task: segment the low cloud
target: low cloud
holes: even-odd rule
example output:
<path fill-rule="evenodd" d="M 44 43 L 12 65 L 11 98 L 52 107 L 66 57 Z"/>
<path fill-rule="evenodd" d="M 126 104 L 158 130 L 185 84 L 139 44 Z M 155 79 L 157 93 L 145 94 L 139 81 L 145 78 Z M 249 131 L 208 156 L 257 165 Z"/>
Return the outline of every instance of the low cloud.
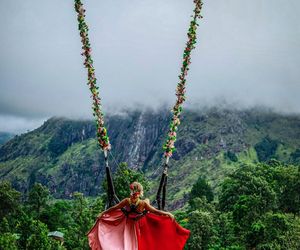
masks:
<path fill-rule="evenodd" d="M 300 5 L 299 0 L 291 0 L 283 4 L 281 0 L 256 0 L 248 2 L 237 0 L 212 0 L 204 1 L 203 12 L 204 19 L 200 20 L 198 44 L 193 52 L 191 69 L 189 73 L 187 90 L 188 106 L 193 107 L 224 105 L 247 108 L 259 105 L 269 107 L 281 112 L 300 113 L 300 82 L 300 46 L 300 24 L 298 20 Z M 27 119 L 36 124 L 45 117 L 55 116 L 84 117 L 91 117 L 90 96 L 86 82 L 86 72 L 82 64 L 80 40 L 72 1 L 53 0 L 48 2 L 35 0 L 21 1 L 2 0 L 0 4 L 0 14 L 3 20 L 0 24 L 2 32 L 0 51 L 0 116 L 20 117 L 18 123 L 30 124 Z M 156 108 L 165 103 L 170 106 L 175 102 L 175 89 L 181 63 L 182 53 L 186 39 L 186 33 L 193 7 L 193 1 L 167 0 L 139 0 L 127 1 L 116 0 L 114 1 L 85 1 L 86 18 L 90 28 L 90 37 L 97 76 L 105 111 L 111 113 L 127 107 L 132 108 L 142 106 Z"/>
<path fill-rule="evenodd" d="M 14 116 L 0 115 L 0 132 L 7 132 L 15 134 L 19 134 L 21 133 L 30 131 L 40 126 L 45 122 L 46 118 L 42 119 L 34 118 L 30 118 L 18 117 Z"/>

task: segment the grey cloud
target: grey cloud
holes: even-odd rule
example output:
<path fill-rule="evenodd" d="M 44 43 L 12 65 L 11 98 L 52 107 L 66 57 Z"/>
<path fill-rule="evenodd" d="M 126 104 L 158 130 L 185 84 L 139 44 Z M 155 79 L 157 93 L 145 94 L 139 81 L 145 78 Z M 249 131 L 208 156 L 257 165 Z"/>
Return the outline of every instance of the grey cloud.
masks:
<path fill-rule="evenodd" d="M 43 124 L 46 119 L 44 118 L 29 118 L 14 116 L 4 115 L 0 115 L 0 132 L 9 132 L 14 134 L 18 134 L 32 130 L 38 127 Z"/>
<path fill-rule="evenodd" d="M 300 11 L 300 2 L 296 0 L 257 0 L 251 1 L 229 0 L 204 0 L 203 18 L 200 22 L 198 43 L 193 55 L 190 73 L 188 80 L 188 102 L 190 106 L 201 105 L 211 106 L 224 102 L 234 106 L 247 107 L 262 105 L 286 112 L 300 112 L 300 85 L 299 80 L 300 50 L 299 46 L 300 34 L 300 25 L 298 18 Z M 82 65 L 80 37 L 78 33 L 73 1 L 0 0 L 0 14 L 3 20 L 0 24 L 1 34 L 0 45 L 0 114 L 23 117 L 47 117 L 55 115 L 60 116 L 91 117 L 89 93 L 86 84 L 86 72 Z M 175 91 L 182 53 L 186 39 L 186 33 L 193 7 L 192 1 L 170 0 L 123 0 L 105 1 L 91 0 L 84 2 L 86 8 L 97 78 L 98 78 L 105 111 L 112 112 L 121 109 L 125 106 L 133 107 L 141 104 L 155 108 L 166 102 L 169 106 L 174 103 Z"/>

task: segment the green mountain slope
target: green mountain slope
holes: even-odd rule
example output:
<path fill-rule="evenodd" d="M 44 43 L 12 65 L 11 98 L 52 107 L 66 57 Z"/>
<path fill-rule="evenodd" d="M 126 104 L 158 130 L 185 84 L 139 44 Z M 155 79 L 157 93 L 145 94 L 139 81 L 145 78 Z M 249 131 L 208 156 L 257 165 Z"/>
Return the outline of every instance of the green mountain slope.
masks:
<path fill-rule="evenodd" d="M 187 198 L 187 194 L 200 174 L 207 177 L 214 189 L 218 189 L 218 184 L 225 174 L 242 163 L 253 163 L 274 158 L 287 162 L 299 162 L 300 156 L 300 117 L 282 115 L 267 111 L 255 110 L 239 111 L 211 109 L 198 111 L 185 111 L 183 115 L 183 121 L 178 132 L 177 150 L 170 163 L 168 200 L 170 208 L 183 206 Z M 15 188 L 24 192 L 36 182 L 40 182 L 48 187 L 56 198 L 68 198 L 75 190 L 91 196 L 99 195 L 102 191 L 102 182 L 104 175 L 103 158 L 95 139 L 95 127 L 93 121 L 77 121 L 60 118 L 51 118 L 39 128 L 31 132 L 14 138 L 0 147 L 0 179 L 9 179 Z M 158 112 L 149 111 L 141 112 L 129 112 L 125 115 L 119 115 L 108 117 L 107 121 L 109 134 L 113 147 L 113 153 L 110 157 L 111 166 L 114 171 L 118 162 L 127 162 L 131 168 L 141 168 L 151 181 L 151 187 L 149 195 L 153 198 L 157 188 L 161 172 L 162 158 L 162 146 L 168 129 L 169 115 L 165 109 Z"/>
<path fill-rule="evenodd" d="M 7 142 L 8 141 L 12 138 L 13 138 L 14 134 L 5 132 L 0 132 L 0 146 Z"/>

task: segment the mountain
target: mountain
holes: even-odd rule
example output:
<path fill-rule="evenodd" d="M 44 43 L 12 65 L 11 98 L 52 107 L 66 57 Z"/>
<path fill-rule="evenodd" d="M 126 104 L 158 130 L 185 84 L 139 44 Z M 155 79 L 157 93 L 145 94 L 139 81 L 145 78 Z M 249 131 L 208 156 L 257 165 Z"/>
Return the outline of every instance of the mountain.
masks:
<path fill-rule="evenodd" d="M 8 141 L 15 136 L 13 135 L 15 134 L 4 132 L 0 132 L 0 146 L 7 142 Z"/>
<path fill-rule="evenodd" d="M 284 115 L 265 110 L 252 109 L 252 110 L 237 111 L 212 108 L 204 110 L 184 110 L 176 144 L 177 150 L 170 162 L 168 190 L 169 208 L 176 208 L 182 206 L 187 199 L 187 194 L 199 175 L 205 176 L 210 182 L 216 192 L 220 182 L 228 172 L 243 163 L 255 163 L 273 158 L 286 162 L 300 163 L 300 117 L 295 115 Z M 0 179 L 9 179 L 15 188 L 25 193 L 36 181 L 48 186 L 55 198 L 68 198 L 75 190 L 90 196 L 98 196 L 102 191 L 102 181 L 105 174 L 102 155 L 95 139 L 95 125 L 93 121 L 79 121 L 62 118 L 51 118 L 37 129 L 28 133 L 15 137 L 0 147 Z M 107 117 L 107 126 L 113 149 L 110 158 L 111 168 L 115 170 L 118 162 L 127 162 L 131 168 L 142 169 L 151 182 L 150 194 L 152 199 L 157 189 L 163 163 L 162 154 L 162 147 L 168 130 L 170 115 L 167 110 L 147 111 L 133 111 L 122 114 Z"/>

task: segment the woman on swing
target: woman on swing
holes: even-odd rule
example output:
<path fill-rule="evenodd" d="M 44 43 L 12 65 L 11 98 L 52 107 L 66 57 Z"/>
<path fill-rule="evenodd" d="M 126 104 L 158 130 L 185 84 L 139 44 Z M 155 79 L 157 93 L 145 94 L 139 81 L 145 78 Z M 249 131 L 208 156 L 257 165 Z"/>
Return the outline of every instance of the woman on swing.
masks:
<path fill-rule="evenodd" d="M 189 230 L 182 228 L 174 219 L 174 217 L 171 213 L 159 210 L 150 205 L 148 199 L 142 200 L 139 198 L 143 196 L 143 188 L 141 184 L 137 182 L 135 182 L 130 185 L 130 197 L 123 200 L 118 204 L 99 214 L 96 224 L 93 227 L 88 234 L 89 244 L 92 250 L 157 250 L 161 249 L 166 250 L 182 250 L 190 233 Z"/>

